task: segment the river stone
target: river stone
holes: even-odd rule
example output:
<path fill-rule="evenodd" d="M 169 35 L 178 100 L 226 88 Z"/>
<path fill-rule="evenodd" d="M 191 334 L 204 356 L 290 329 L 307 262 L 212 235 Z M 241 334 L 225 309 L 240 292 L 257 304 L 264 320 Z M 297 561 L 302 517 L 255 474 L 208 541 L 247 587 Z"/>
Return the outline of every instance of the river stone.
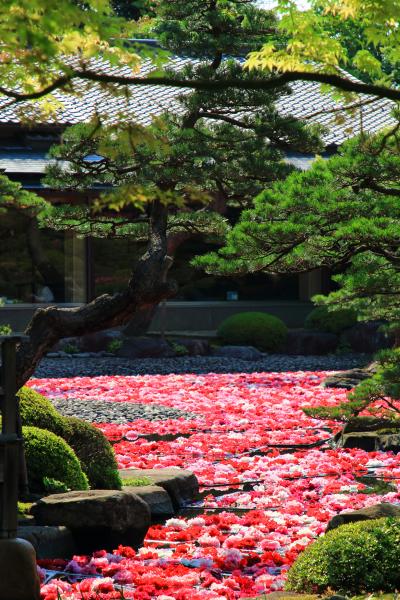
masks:
<path fill-rule="evenodd" d="M 71 531 L 67 528 L 63 526 L 51 526 L 29 525 L 19 527 L 17 534 L 19 538 L 24 539 L 31 543 L 36 552 L 37 559 L 68 557 L 76 553 L 76 549 Z"/>
<path fill-rule="evenodd" d="M 17 538 L 15 539 L 0 539 L 0 600 L 40 600 L 40 583 L 36 565 L 36 558 L 34 549 L 30 543 L 24 539 Z"/>
<path fill-rule="evenodd" d="M 165 518 L 173 516 L 175 512 L 173 506 L 171 499 L 167 491 L 162 487 L 158 485 L 147 485 L 145 486 L 124 486 L 124 490 L 134 494 L 144 500 L 149 507 L 152 519 L 156 520 L 162 517 Z"/>
<path fill-rule="evenodd" d="M 240 346 L 228 345 L 217 348 L 213 351 L 213 356 L 225 357 L 251 361 L 256 360 L 260 360 L 263 356 L 263 354 L 253 346 Z"/>
<path fill-rule="evenodd" d="M 168 493 L 171 499 L 175 511 L 182 507 L 187 503 L 192 501 L 198 496 L 199 490 L 199 485 L 196 476 L 188 470 L 171 468 L 162 468 L 158 469 L 123 469 L 119 471 L 122 480 L 136 478 L 148 478 L 152 484 L 164 488 Z"/>
<path fill-rule="evenodd" d="M 147 504 L 138 496 L 128 491 L 110 490 L 91 490 L 87 491 L 76 491 L 59 494 L 55 494 L 42 498 L 31 510 L 38 524 L 55 526 L 62 525 L 70 529 L 77 547 L 77 551 L 81 553 L 90 553 L 101 547 L 111 551 L 120 544 L 137 547 L 141 545 L 146 534 L 151 521 L 150 510 Z"/>
<path fill-rule="evenodd" d="M 377 519 L 385 517 L 400 517 L 400 506 L 384 502 L 352 512 L 343 512 L 333 517 L 329 522 L 326 531 L 332 530 L 342 525 L 354 522 Z"/>

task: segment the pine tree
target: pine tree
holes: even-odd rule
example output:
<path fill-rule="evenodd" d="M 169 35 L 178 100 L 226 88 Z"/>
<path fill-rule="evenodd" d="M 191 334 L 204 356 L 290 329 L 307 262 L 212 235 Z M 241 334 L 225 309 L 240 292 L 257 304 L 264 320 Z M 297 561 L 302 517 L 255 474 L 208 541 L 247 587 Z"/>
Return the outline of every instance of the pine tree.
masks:
<path fill-rule="evenodd" d="M 176 287 L 167 277 L 174 250 L 190 236 L 200 235 L 222 239 L 228 228 L 227 216 L 230 210 L 235 214 L 250 203 L 252 197 L 273 182 L 285 177 L 293 168 L 284 161 L 283 151 L 288 148 L 308 151 L 320 148 L 319 129 L 278 113 L 275 104 L 281 94 L 290 94 L 290 89 L 271 91 L 223 89 L 215 92 L 197 91 L 180 95 L 178 108 L 159 117 L 147 128 L 138 128 L 134 120 L 107 125 L 96 120 L 89 124 L 74 127 L 64 134 L 62 143 L 52 151 L 54 156 L 69 163 L 69 169 L 53 166 L 46 177 L 49 184 L 65 189 L 84 191 L 99 183 L 114 188 L 98 203 L 104 208 L 97 213 L 83 206 L 48 207 L 39 217 L 42 223 L 55 228 L 73 230 L 83 235 L 96 235 L 104 237 L 128 236 L 148 242 L 147 250 L 133 267 L 131 279 L 125 292 L 112 297 L 102 296 L 83 308 L 68 311 L 58 308 L 38 310 L 27 330 L 31 339 L 26 351 L 22 348 L 20 354 L 21 382 L 28 377 L 43 354 L 61 337 L 81 334 L 121 324 L 139 315 L 149 317 L 159 302 L 175 293 Z M 232 76 L 250 80 L 256 74 L 243 70 L 239 57 L 258 45 L 261 38 L 274 30 L 275 20 L 270 12 L 257 9 L 250 0 L 170 1 L 159 0 L 155 30 L 164 48 L 193 58 L 183 74 L 187 78 L 204 78 L 221 81 Z M 93 163 L 84 159 L 91 153 L 102 157 Z M 170 68 L 168 73 L 171 77 L 183 75 Z"/>
<path fill-rule="evenodd" d="M 194 262 L 208 271 L 225 275 L 252 272 L 279 273 L 295 273 L 306 272 L 319 267 L 328 267 L 337 273 L 333 277 L 339 288 L 327 296 L 318 296 L 313 299 L 333 310 L 337 308 L 350 308 L 357 312 L 359 320 L 384 319 L 395 333 L 399 344 L 400 319 L 400 189 L 398 184 L 400 173 L 400 137 L 396 128 L 376 136 L 363 135 L 346 143 L 338 155 L 327 161 L 317 160 L 309 171 L 292 173 L 287 178 L 261 193 L 255 200 L 253 208 L 244 212 L 239 221 L 228 234 L 226 244 L 219 252 L 200 257 Z M 396 348 L 377 354 L 378 370 L 376 375 L 359 385 L 346 402 L 336 407 L 309 409 L 307 413 L 317 417 L 348 419 L 358 414 L 377 401 L 383 404 L 385 414 L 398 415 L 400 408 L 388 399 L 400 400 L 400 351 Z"/>

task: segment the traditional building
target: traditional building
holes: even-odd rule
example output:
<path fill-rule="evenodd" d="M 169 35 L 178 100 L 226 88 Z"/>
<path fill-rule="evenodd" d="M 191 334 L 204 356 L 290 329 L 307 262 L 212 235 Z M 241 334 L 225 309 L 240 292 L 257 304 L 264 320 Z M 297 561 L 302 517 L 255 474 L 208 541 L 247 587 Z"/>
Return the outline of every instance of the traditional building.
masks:
<path fill-rule="evenodd" d="M 52 303 L 69 306 L 87 302 L 98 294 L 119 291 L 128 281 L 134 240 L 79 239 L 67 232 L 39 230 L 34 219 L 10 211 L 0 217 L 0 296 L 5 304 L 0 310 L 0 323 L 9 323 L 17 330 L 24 326 L 37 306 Z M 130 88 L 130 98 L 113 96 L 96 85 L 89 85 L 79 82 L 81 96 L 59 94 L 62 105 L 54 118 L 46 120 L 34 113 L 29 127 L 23 123 L 17 107 L 0 109 L 0 170 L 11 179 L 22 183 L 23 187 L 56 202 L 75 202 L 83 199 L 43 186 L 42 179 L 49 161 L 48 151 L 66 127 L 88 121 L 94 113 L 106 113 L 110 119 L 129 118 L 145 125 L 166 110 L 181 110 L 177 98 L 182 89 L 155 86 Z M 310 307 L 309 297 L 320 291 L 326 291 L 327 275 L 320 271 L 300 276 L 280 277 L 257 275 L 234 279 L 216 279 L 191 269 L 186 258 L 204 249 L 187 244 L 178 252 L 175 270 L 181 285 L 179 295 L 161 310 L 153 323 L 152 329 L 181 330 L 213 330 L 224 317 L 233 312 L 248 310 L 263 310 L 280 316 L 291 326 L 300 326 Z M 327 131 L 323 137 L 326 156 L 332 155 L 345 140 L 363 131 L 374 133 L 394 123 L 391 113 L 393 105 L 390 101 L 365 97 L 352 104 L 352 111 L 345 111 L 343 106 L 321 91 L 318 84 L 298 82 L 291 86 L 293 94 L 283 97 L 278 106 L 281 113 L 324 125 Z M 307 169 L 315 156 L 288 152 L 286 159 L 300 169 Z M 178 69 L 190 59 L 176 58 L 172 61 Z M 151 66 L 148 61 L 142 68 L 143 76 L 149 72 Z"/>

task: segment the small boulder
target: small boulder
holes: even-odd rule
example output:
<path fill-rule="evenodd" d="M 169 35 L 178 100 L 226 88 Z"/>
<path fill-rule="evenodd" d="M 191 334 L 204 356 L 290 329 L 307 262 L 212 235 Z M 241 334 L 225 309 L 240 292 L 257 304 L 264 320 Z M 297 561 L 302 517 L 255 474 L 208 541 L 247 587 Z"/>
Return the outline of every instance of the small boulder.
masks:
<path fill-rule="evenodd" d="M 153 338 L 140 337 L 136 338 L 125 338 L 120 349 L 118 350 L 117 355 L 124 358 L 134 359 L 143 358 L 166 358 L 175 356 L 173 349 L 166 341 L 159 338 Z"/>
<path fill-rule="evenodd" d="M 124 490 L 134 494 L 141 498 L 149 507 L 151 515 L 153 521 L 162 518 L 167 518 L 174 515 L 174 509 L 171 498 L 166 490 L 162 487 L 158 485 L 148 485 L 144 486 L 124 486 Z"/>
<path fill-rule="evenodd" d="M 360 322 L 344 332 L 342 335 L 342 341 L 346 344 L 350 346 L 353 352 L 358 352 L 372 354 L 381 349 L 392 347 L 394 343 L 394 337 L 392 334 L 382 331 L 382 327 L 385 323 L 382 321 L 375 320 L 377 321 L 364 322 Z"/>
<path fill-rule="evenodd" d="M 120 544 L 138 547 L 143 541 L 151 522 L 149 506 L 140 498 L 131 492 L 114 490 L 91 490 L 87 491 L 76 491 L 52 495 L 42 498 L 31 510 L 38 525 L 64 526 L 71 530 L 79 553 L 90 553 L 100 547 L 111 550 Z"/>
<path fill-rule="evenodd" d="M 227 345 L 214 349 L 212 353 L 214 356 L 230 358 L 250 361 L 262 359 L 263 355 L 259 350 L 252 346 L 239 346 Z"/>
<path fill-rule="evenodd" d="M 400 517 L 400 505 L 396 505 L 384 502 L 355 511 L 351 512 L 344 512 L 335 516 L 329 521 L 326 532 L 345 524 L 354 522 L 377 519 L 387 517 Z"/>
<path fill-rule="evenodd" d="M 187 503 L 194 500 L 198 496 L 199 490 L 199 485 L 196 476 L 191 472 L 187 470 L 174 468 L 162 468 L 158 469 L 123 469 L 119 471 L 122 480 L 127 479 L 148 478 L 153 485 L 162 487 L 167 491 L 171 499 L 174 509 L 177 510 L 182 507 Z"/>
<path fill-rule="evenodd" d="M 337 335 L 330 333 L 301 329 L 293 329 L 288 332 L 285 349 L 285 353 L 291 355 L 324 355 L 335 352 L 339 343 L 339 339 Z"/>
<path fill-rule="evenodd" d="M 187 351 L 189 356 L 205 356 L 210 354 L 211 350 L 209 341 L 206 339 L 184 338 L 174 339 L 175 343 L 185 347 Z"/>

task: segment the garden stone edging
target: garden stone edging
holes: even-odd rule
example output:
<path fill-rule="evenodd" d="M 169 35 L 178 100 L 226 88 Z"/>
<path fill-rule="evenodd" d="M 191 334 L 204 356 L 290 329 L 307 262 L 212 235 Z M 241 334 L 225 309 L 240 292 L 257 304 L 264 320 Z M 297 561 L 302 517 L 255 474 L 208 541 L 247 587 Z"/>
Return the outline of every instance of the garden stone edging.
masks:
<path fill-rule="evenodd" d="M 400 505 L 397 505 L 386 502 L 381 503 L 358 510 L 350 512 L 344 512 L 334 516 L 328 523 L 326 530 L 326 532 L 330 531 L 342 525 L 355 522 L 377 519 L 385 517 L 400 517 Z"/>
<path fill-rule="evenodd" d="M 191 501 L 197 497 L 199 492 L 199 485 L 196 476 L 190 471 L 182 469 L 172 468 L 160 468 L 158 469 L 121 469 L 119 473 L 122 480 L 136 478 L 147 478 L 151 481 L 152 485 L 159 486 L 165 489 L 169 495 L 175 512 L 183 507 L 186 503 Z"/>
<path fill-rule="evenodd" d="M 151 523 L 150 508 L 143 499 L 129 491 L 109 490 L 90 490 L 88 491 L 76 491 L 59 494 L 55 494 L 42 498 L 33 506 L 31 511 L 35 518 L 38 525 L 65 526 L 71 531 L 78 552 L 86 554 L 94 551 L 100 547 L 110 551 L 114 549 L 120 544 L 138 547 L 143 543 L 144 538 Z"/>

